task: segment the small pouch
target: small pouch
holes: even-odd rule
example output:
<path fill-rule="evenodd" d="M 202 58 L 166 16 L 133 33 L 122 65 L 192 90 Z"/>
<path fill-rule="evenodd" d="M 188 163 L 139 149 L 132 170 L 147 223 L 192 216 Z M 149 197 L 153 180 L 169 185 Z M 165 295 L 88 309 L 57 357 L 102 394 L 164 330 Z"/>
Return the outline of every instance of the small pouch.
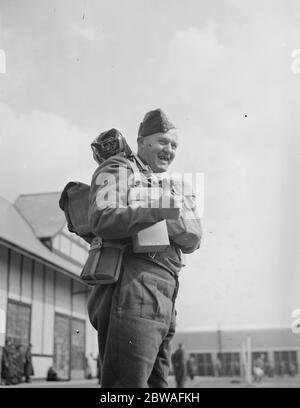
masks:
<path fill-rule="evenodd" d="M 110 284 L 115 282 L 118 280 L 121 269 L 125 247 L 127 246 L 111 242 L 107 242 L 98 237 L 93 239 L 89 252 L 88 258 L 84 266 L 80 278 L 86 283 L 92 286 L 102 284 Z"/>

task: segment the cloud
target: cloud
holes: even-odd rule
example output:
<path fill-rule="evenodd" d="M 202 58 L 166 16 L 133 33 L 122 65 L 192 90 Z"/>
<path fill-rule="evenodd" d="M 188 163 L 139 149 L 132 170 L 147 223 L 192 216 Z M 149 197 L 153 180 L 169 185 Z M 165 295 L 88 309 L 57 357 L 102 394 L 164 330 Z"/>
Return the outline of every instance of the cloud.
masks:
<path fill-rule="evenodd" d="M 83 131 L 69 124 L 67 120 L 56 115 L 39 111 L 33 111 L 27 114 L 16 115 L 7 105 L 0 103 L 0 116 L 2 135 L 0 142 L 0 158 L 2 166 L 5 170 L 0 173 L 1 195 L 13 201 L 18 194 L 49 191 L 60 191 L 69 180 L 76 180 L 89 183 L 95 166 L 90 149 L 90 144 L 93 138 L 88 135 Z"/>
<path fill-rule="evenodd" d="M 70 26 L 68 34 L 71 41 L 71 48 L 68 54 L 69 58 L 73 58 L 78 57 L 80 53 L 84 52 L 86 55 L 87 49 L 85 48 L 89 47 L 93 50 L 97 50 L 99 52 L 99 47 L 103 47 L 109 42 L 114 41 L 114 36 L 112 33 L 104 32 L 103 27 L 99 25 L 92 24 L 90 23 L 88 24 L 83 21 L 82 23 L 75 22 Z"/>
<path fill-rule="evenodd" d="M 89 43 L 94 43 L 99 41 L 102 37 L 102 36 L 98 27 L 89 25 L 89 26 L 82 25 L 78 23 L 73 23 L 70 28 L 69 33 L 70 36 L 76 39 L 81 39 Z"/>

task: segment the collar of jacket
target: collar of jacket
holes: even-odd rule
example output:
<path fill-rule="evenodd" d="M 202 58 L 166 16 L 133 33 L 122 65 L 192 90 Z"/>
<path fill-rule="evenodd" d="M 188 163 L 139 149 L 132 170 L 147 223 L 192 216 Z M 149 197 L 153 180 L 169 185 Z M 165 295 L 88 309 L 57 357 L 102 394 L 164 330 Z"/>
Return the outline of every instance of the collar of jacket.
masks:
<path fill-rule="evenodd" d="M 133 153 L 132 156 L 133 160 L 137 163 L 139 168 L 143 173 L 148 174 L 148 175 L 152 173 L 152 171 L 149 165 L 144 164 L 141 159 L 137 155 Z"/>

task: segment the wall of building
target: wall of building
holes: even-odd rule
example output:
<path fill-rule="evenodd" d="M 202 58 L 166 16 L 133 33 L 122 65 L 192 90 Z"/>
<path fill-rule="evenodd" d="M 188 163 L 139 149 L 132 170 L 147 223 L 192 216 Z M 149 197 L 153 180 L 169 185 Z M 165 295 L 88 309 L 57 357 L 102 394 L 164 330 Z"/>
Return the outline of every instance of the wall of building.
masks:
<path fill-rule="evenodd" d="M 7 301 L 7 278 L 8 274 L 7 270 L 8 258 L 8 251 L 5 247 L 0 245 L 0 308 L 4 313 L 5 317 L 6 315 Z M 0 346 L 4 346 L 4 336 L 1 336 L 0 341 Z"/>
<path fill-rule="evenodd" d="M 75 261 L 83 265 L 87 258 L 89 248 L 89 244 L 81 238 L 75 234 L 69 232 L 66 225 L 65 226 L 62 231 L 55 236 L 52 241 L 52 248 L 55 253 L 66 256 L 70 260 Z"/>
<path fill-rule="evenodd" d="M 55 317 L 57 313 L 67 317 L 71 323 L 73 318 L 84 324 L 84 351 L 87 356 L 91 355 L 91 361 L 98 356 L 96 331 L 92 327 L 88 319 L 86 305 L 89 288 L 81 283 L 70 278 L 38 261 L 32 259 L 28 256 L 23 255 L 0 244 L 0 308 L 7 314 L 9 305 L 10 310 L 17 308 L 28 310 L 30 314 L 29 341 L 32 345 L 33 362 L 36 378 L 45 378 L 48 367 L 54 364 L 54 343 L 55 335 L 54 331 Z M 79 337 L 74 328 L 77 325 L 70 325 L 74 330 L 70 334 L 70 344 L 76 344 L 76 335 Z M 96 365 L 93 365 L 93 374 L 96 375 Z M 76 367 L 72 372 L 76 373 Z M 3 337 L 2 346 L 4 341 Z"/>
<path fill-rule="evenodd" d="M 289 328 L 259 329 L 245 330 L 217 331 L 177 332 L 173 340 L 173 349 L 177 348 L 178 342 L 183 344 L 187 355 L 192 354 L 196 359 L 199 375 L 217 375 L 218 359 L 221 363 L 222 368 L 218 375 L 242 375 L 244 370 L 243 350 L 246 348 L 246 340 L 248 336 L 250 350 L 252 358 L 252 364 L 262 353 L 265 358 L 266 366 L 270 366 L 270 375 L 291 375 L 291 363 L 294 367 L 298 375 L 300 372 L 300 345 L 297 337 Z M 280 368 L 280 361 L 283 366 Z"/>

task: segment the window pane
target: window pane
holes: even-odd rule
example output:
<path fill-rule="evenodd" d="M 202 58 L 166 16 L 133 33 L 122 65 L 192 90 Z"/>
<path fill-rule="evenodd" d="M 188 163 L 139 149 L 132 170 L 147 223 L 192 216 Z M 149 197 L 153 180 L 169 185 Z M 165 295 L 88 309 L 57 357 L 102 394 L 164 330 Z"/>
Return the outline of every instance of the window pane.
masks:
<path fill-rule="evenodd" d="M 30 310 L 31 310 L 30 306 L 17 303 L 10 301 L 8 302 L 7 321 L 7 339 L 13 341 L 15 345 L 21 344 L 27 347 L 29 343 L 30 325 Z"/>

